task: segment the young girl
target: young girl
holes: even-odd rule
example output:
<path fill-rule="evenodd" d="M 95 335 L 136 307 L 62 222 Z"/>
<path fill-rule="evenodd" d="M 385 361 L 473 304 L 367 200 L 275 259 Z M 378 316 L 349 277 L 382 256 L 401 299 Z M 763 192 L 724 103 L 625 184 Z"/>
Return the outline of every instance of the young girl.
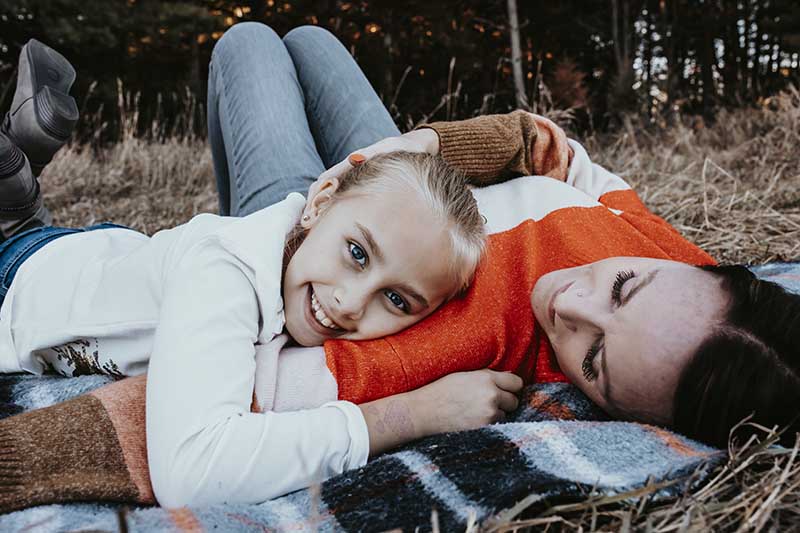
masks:
<path fill-rule="evenodd" d="M 148 237 L 126 228 L 103 225 L 85 229 L 42 227 L 10 236 L 0 247 L 4 294 L 0 317 L 0 372 L 41 372 L 50 369 L 70 376 L 85 369 L 133 376 L 149 368 L 147 394 L 148 452 L 155 493 L 161 503 L 260 502 L 365 462 L 369 448 L 365 418 L 355 404 L 335 400 L 319 409 L 286 413 L 251 413 L 258 350 L 275 353 L 290 339 L 303 346 L 318 346 L 328 339 L 372 339 L 399 331 L 419 321 L 468 286 L 484 247 L 483 221 L 465 180 L 436 156 L 398 152 L 374 159 L 320 185 L 307 200 L 293 192 L 285 200 L 241 218 L 200 215 L 185 224 Z M 19 72 L 40 72 L 47 68 L 66 71 L 65 60 L 49 49 L 31 55 L 30 43 L 21 55 L 32 64 Z M 21 74 L 17 90 L 37 95 L 44 90 L 69 90 L 43 85 L 47 80 Z M 39 108 L 19 106 L 8 116 L 13 128 L 20 120 L 40 121 Z M 21 166 L 1 178 L 19 183 L 35 179 Z M 10 133 L 3 142 L 17 146 Z"/>

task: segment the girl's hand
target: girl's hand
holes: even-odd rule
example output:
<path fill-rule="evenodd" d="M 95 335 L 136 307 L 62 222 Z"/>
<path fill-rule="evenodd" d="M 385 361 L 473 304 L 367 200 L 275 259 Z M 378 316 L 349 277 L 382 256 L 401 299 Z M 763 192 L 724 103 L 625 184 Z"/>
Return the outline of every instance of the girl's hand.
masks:
<path fill-rule="evenodd" d="M 368 428 L 371 457 L 418 438 L 445 432 L 474 429 L 504 419 L 506 414 L 516 409 L 519 402 L 516 395 L 523 388 L 523 380 L 514 374 L 483 369 L 478 371 L 454 373 L 413 391 L 396 395 L 359 405 Z"/>
<path fill-rule="evenodd" d="M 369 146 L 352 153 L 344 160 L 333 166 L 321 174 L 315 182 L 310 186 L 307 197 L 313 197 L 324 182 L 338 178 L 355 165 L 361 164 L 368 159 L 381 154 L 397 151 L 405 151 L 419 153 L 439 154 L 439 137 L 435 130 L 428 128 L 421 128 L 398 136 L 388 137 Z"/>
<path fill-rule="evenodd" d="M 446 432 L 473 429 L 505 419 L 506 414 L 515 410 L 519 403 L 517 395 L 523 388 L 523 380 L 516 374 L 485 369 L 477 371 L 456 373 L 448 375 L 411 393 L 417 411 L 420 415 L 421 432 L 427 435 Z"/>

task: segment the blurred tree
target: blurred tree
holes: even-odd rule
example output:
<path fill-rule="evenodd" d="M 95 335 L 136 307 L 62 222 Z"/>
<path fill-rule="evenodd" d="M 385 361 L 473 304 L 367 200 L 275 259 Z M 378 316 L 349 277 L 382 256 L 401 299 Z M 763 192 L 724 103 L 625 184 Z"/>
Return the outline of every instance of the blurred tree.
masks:
<path fill-rule="evenodd" d="M 508 10 L 510 40 L 511 42 L 511 61 L 515 88 L 516 104 L 518 108 L 527 109 L 528 105 L 522 70 L 522 54 L 520 44 L 520 35 L 516 0 L 507 0 Z"/>

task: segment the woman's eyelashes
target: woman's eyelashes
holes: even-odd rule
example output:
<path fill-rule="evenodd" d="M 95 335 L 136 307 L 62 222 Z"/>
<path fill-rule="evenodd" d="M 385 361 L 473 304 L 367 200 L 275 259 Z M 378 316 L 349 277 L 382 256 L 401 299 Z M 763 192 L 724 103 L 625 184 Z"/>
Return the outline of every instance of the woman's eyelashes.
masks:
<path fill-rule="evenodd" d="M 612 295 L 612 301 L 618 306 L 622 304 L 622 288 L 626 282 L 634 277 L 635 273 L 631 270 L 626 270 L 624 271 L 619 271 L 612 286 L 611 297 Z"/>
<path fill-rule="evenodd" d="M 597 374 L 594 368 L 594 361 L 599 352 L 602 347 L 602 335 L 592 344 L 585 356 L 582 363 L 582 370 L 583 376 L 587 382 L 592 382 L 597 378 Z"/>

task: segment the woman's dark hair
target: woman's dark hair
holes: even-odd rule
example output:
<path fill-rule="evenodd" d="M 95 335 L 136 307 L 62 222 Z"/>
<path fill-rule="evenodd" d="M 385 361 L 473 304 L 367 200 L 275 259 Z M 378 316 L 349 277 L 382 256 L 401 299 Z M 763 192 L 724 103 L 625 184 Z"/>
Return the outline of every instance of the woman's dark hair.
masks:
<path fill-rule="evenodd" d="M 726 447 L 731 429 L 746 417 L 752 415 L 751 422 L 770 428 L 777 426 L 787 429 L 782 436 L 782 443 L 792 446 L 800 426 L 797 419 L 800 414 L 800 295 L 790 293 L 776 283 L 759 279 L 743 265 L 726 266 L 704 266 L 700 268 L 715 275 L 730 298 L 727 311 L 722 322 L 700 346 L 683 371 L 679 379 L 673 402 L 673 428 L 685 435 L 718 447 Z M 736 440 L 741 440 L 757 430 L 744 424 L 735 434 Z"/>

